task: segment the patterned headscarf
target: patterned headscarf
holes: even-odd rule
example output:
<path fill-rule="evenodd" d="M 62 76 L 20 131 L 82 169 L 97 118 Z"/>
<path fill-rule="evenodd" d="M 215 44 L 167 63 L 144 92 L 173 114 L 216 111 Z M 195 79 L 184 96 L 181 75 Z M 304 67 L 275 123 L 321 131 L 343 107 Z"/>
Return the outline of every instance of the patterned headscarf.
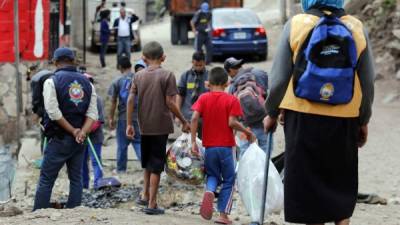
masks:
<path fill-rule="evenodd" d="M 316 5 L 319 5 L 332 7 L 340 9 L 342 9 L 344 5 L 344 0 L 303 0 L 301 1 L 303 10 L 306 11 L 310 9 L 312 7 Z"/>

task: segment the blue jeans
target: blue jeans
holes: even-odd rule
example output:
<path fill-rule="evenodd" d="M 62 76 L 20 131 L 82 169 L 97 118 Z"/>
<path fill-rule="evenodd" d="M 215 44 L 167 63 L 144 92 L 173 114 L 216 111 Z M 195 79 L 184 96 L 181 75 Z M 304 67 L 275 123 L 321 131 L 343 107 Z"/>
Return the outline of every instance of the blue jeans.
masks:
<path fill-rule="evenodd" d="M 102 67 L 106 67 L 105 59 L 105 55 L 107 51 L 108 45 L 108 43 L 101 43 L 100 50 L 100 62 Z"/>
<path fill-rule="evenodd" d="M 91 149 L 90 150 L 90 146 L 88 146 L 86 150 L 85 150 L 83 162 L 82 173 L 82 178 L 83 188 L 88 189 L 89 187 L 90 176 L 89 175 L 89 169 L 88 164 L 89 156 L 90 154 L 90 159 L 92 163 L 92 165 L 94 176 L 94 186 L 96 189 L 97 185 L 97 181 L 101 178 L 103 177 L 103 173 L 100 168 Z M 101 163 L 101 151 L 102 145 L 101 143 L 99 144 L 93 144 L 96 153 Z"/>
<path fill-rule="evenodd" d="M 132 41 L 130 37 L 129 36 L 127 37 L 117 37 L 117 66 L 119 63 L 119 59 L 121 58 L 122 54 L 125 54 L 130 60 L 131 52 L 131 45 Z"/>
<path fill-rule="evenodd" d="M 259 146 L 266 154 L 268 149 L 267 144 L 267 135 L 264 131 L 264 129 L 262 126 L 258 126 L 256 127 L 250 127 L 251 131 L 255 134 Z M 246 151 L 250 144 L 247 139 L 245 139 L 241 137 L 239 141 L 240 155 L 239 160 L 243 155 L 245 151 Z"/>
<path fill-rule="evenodd" d="M 219 195 L 218 200 L 218 205 L 217 207 L 219 212 L 229 214 L 231 210 L 232 204 L 232 198 L 234 190 L 235 176 L 235 170 L 233 153 L 232 148 L 228 147 L 213 147 L 205 149 L 205 168 L 207 177 L 206 184 L 206 191 L 216 192 L 218 186 L 222 185 Z"/>
<path fill-rule="evenodd" d="M 43 163 L 41 169 L 35 197 L 34 206 L 33 210 L 50 207 L 50 202 L 52 189 L 59 172 L 65 163 L 67 167 L 68 176 L 70 183 L 68 200 L 66 206 L 68 208 L 73 208 L 78 206 L 81 204 L 82 194 L 82 165 L 84 152 L 86 145 L 78 144 L 72 136 L 65 135 L 63 139 L 55 138 L 51 138 L 44 152 Z"/>
<path fill-rule="evenodd" d="M 130 143 L 135 150 L 136 156 L 140 161 L 141 159 L 141 137 L 139 127 L 137 122 L 135 120 L 133 123 L 134 128 L 135 132 L 135 135 L 133 140 L 128 139 L 126 135 L 126 120 L 118 120 L 116 135 L 117 141 L 117 171 L 120 172 L 125 172 L 127 169 L 127 157 L 128 159 L 127 150 Z"/>

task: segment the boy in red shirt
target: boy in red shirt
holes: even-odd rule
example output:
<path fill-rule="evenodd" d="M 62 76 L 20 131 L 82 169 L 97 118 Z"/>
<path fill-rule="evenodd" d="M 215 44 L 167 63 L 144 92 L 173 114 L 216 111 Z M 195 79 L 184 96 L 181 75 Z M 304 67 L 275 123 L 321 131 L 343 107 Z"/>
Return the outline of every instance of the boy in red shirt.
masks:
<path fill-rule="evenodd" d="M 256 139 L 255 135 L 248 130 L 238 121 L 238 117 L 242 116 L 242 111 L 238 99 L 224 91 L 228 84 L 228 76 L 223 68 L 217 67 L 211 70 L 209 76 L 209 86 L 210 92 L 201 95 L 198 100 L 192 107 L 194 112 L 192 117 L 191 130 L 193 151 L 198 153 L 198 148 L 195 141 L 199 120 L 201 116 L 203 120 L 203 144 L 206 148 L 205 155 L 205 166 L 207 178 L 206 187 L 200 211 L 201 216 L 207 220 L 212 219 L 214 195 L 218 186 L 222 185 L 218 200 L 218 209 L 220 215 L 216 222 L 223 224 L 232 224 L 228 217 L 232 206 L 232 198 L 234 190 L 235 172 L 234 157 L 232 147 L 236 145 L 234 138 L 233 129 L 245 133 L 248 139 L 253 143 Z"/>

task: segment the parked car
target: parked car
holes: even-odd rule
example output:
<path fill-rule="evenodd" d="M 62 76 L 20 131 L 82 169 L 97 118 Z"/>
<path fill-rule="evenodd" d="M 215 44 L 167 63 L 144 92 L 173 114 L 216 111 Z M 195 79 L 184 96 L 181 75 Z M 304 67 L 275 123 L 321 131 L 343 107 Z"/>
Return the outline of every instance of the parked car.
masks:
<path fill-rule="evenodd" d="M 213 56 L 219 56 L 227 54 L 256 54 L 263 60 L 267 59 L 268 55 L 268 42 L 267 33 L 259 18 L 252 10 L 244 8 L 218 8 L 212 10 L 212 36 Z"/>
<path fill-rule="evenodd" d="M 101 23 L 100 13 L 97 13 L 96 18 L 92 24 L 91 33 L 91 46 L 92 50 L 96 50 L 99 49 L 100 45 L 100 21 Z M 141 21 L 139 18 L 139 20 L 135 22 L 132 24 L 132 28 L 134 36 L 134 40 L 132 42 L 132 50 L 137 51 L 141 51 L 141 47 L 140 28 Z M 110 19 L 111 19 L 109 23 L 110 28 L 113 33 L 112 26 L 116 18 L 117 19 L 120 15 L 120 8 L 118 7 L 114 7 L 110 9 L 102 9 L 105 10 L 110 10 Z M 115 37 L 112 32 L 110 36 L 108 46 L 112 48 L 117 46 L 117 41 L 116 43 Z M 134 10 L 130 8 L 125 8 L 127 15 L 130 15 L 134 14 Z"/>

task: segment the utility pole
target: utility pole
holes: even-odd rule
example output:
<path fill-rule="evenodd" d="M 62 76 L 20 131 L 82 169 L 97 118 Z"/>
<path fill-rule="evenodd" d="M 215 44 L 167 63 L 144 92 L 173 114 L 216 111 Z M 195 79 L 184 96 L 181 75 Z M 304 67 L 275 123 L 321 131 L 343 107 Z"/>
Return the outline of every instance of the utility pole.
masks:
<path fill-rule="evenodd" d="M 83 0 L 82 2 L 83 6 L 82 4 L 82 8 L 83 12 L 82 10 L 83 33 L 83 64 L 86 64 L 86 0 Z"/>
<path fill-rule="evenodd" d="M 15 79 L 16 77 L 16 88 L 17 102 L 16 106 L 17 108 L 16 129 L 16 133 L 18 146 L 17 151 L 17 158 L 21 147 L 21 124 L 20 124 L 22 108 L 22 94 L 21 75 L 19 71 L 20 56 L 19 52 L 19 9 L 18 0 L 14 0 L 14 47 L 15 59 L 14 59 L 16 74 Z"/>
<path fill-rule="evenodd" d="M 279 0 L 280 2 L 280 6 L 281 22 L 283 24 L 285 24 L 287 19 L 286 6 L 286 0 Z"/>

